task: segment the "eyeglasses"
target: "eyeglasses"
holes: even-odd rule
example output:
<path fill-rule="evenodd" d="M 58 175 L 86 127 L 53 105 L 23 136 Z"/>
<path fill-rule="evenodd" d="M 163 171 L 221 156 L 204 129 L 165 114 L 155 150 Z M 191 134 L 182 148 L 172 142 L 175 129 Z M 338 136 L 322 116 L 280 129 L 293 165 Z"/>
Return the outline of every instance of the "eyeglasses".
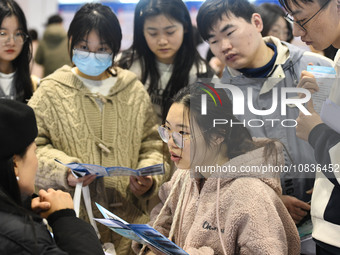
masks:
<path fill-rule="evenodd" d="M 183 147 L 184 149 L 184 141 L 190 139 L 190 137 L 184 138 L 183 135 L 178 132 L 174 132 L 170 133 L 168 129 L 164 126 L 159 126 L 158 128 L 158 132 L 162 140 L 166 143 L 168 143 L 170 139 L 170 135 L 171 135 L 176 146 L 182 149 Z"/>
<path fill-rule="evenodd" d="M 5 44 L 8 43 L 13 37 L 14 42 L 17 44 L 23 45 L 28 39 L 29 37 L 28 35 L 22 32 L 18 32 L 15 34 L 9 34 L 8 32 L 4 31 L 0 31 L 0 42 L 1 44 Z"/>
<path fill-rule="evenodd" d="M 311 20 L 320 12 L 326 7 L 331 0 L 329 0 L 323 4 L 319 10 L 306 21 L 302 23 L 301 21 L 295 21 L 293 17 L 288 13 L 287 12 L 284 18 L 288 21 L 288 22 L 297 24 L 298 25 L 305 31 L 307 31 L 305 27 L 304 26 Z"/>
<path fill-rule="evenodd" d="M 112 52 L 95 52 L 85 51 L 80 49 L 74 48 L 73 50 L 73 54 L 77 54 L 77 55 L 80 59 L 84 59 L 90 56 L 90 54 L 94 54 L 95 58 L 100 61 L 104 63 L 110 59 L 112 59 Z"/>

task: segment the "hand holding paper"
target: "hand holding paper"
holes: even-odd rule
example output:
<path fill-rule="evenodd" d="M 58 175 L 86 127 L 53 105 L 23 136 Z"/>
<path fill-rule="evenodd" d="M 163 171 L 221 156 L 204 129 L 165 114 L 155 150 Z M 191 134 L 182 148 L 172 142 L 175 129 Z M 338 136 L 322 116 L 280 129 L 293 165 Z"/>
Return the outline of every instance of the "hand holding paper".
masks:
<path fill-rule="evenodd" d="M 329 95 L 332 87 L 336 80 L 336 73 L 334 68 L 330 67 L 309 65 L 308 67 L 307 65 L 307 71 L 303 71 L 300 75 L 304 74 L 309 77 L 311 77 L 311 75 L 315 77 L 315 82 L 317 82 L 318 90 L 315 89 L 315 85 L 312 85 L 313 81 L 306 82 L 305 87 L 311 91 L 314 104 L 314 108 L 317 113 L 320 114 L 323 103 L 325 102 Z M 315 92 L 317 93 L 313 93 L 313 91 Z M 310 79 L 305 78 L 308 80 Z"/>
<path fill-rule="evenodd" d="M 303 88 L 309 90 L 311 94 L 315 94 L 314 93 L 319 91 L 319 87 L 316 80 L 314 74 L 308 71 L 302 71 L 300 76 L 300 80 L 297 86 L 299 88 Z M 302 96 L 306 96 L 303 94 L 300 95 L 300 97 Z"/>
<path fill-rule="evenodd" d="M 151 187 L 153 183 L 153 180 L 151 176 L 140 176 L 134 177 L 136 176 L 130 176 L 130 188 L 133 193 L 137 196 L 140 196 L 147 192 Z"/>
<path fill-rule="evenodd" d="M 97 175 L 89 174 L 90 175 L 85 175 L 85 173 L 82 175 L 77 176 L 71 169 L 69 169 L 67 179 L 68 185 L 72 187 L 75 187 L 77 184 L 78 183 L 82 182 L 83 183 L 83 187 L 85 187 L 94 181 L 97 177 Z"/>
<path fill-rule="evenodd" d="M 142 168 L 136 170 L 126 167 L 115 166 L 113 167 L 104 167 L 99 165 L 89 164 L 78 163 L 74 162 L 74 163 L 65 164 L 56 159 L 55 161 L 69 168 L 77 175 L 85 176 L 88 175 L 96 175 L 97 177 L 110 176 L 143 176 L 160 175 L 164 174 L 164 169 L 163 164 L 159 164 Z"/>
<path fill-rule="evenodd" d="M 95 219 L 95 220 L 108 227 L 113 231 L 121 235 L 137 242 L 148 246 L 153 247 L 152 251 L 158 251 L 162 253 L 155 253 L 160 254 L 174 255 L 172 254 L 181 255 L 188 255 L 188 253 L 157 231 L 148 225 L 144 224 L 130 224 L 125 221 L 107 210 L 103 207 L 96 203 L 96 205 L 104 217 L 106 219 Z"/>
<path fill-rule="evenodd" d="M 322 121 L 320 117 L 316 112 L 314 109 L 313 104 L 313 100 L 311 99 L 307 104 L 307 110 L 313 115 L 305 115 L 301 112 L 296 120 L 297 122 L 296 131 L 296 135 L 301 139 L 308 141 L 308 137 L 312 129 L 317 125 L 321 123 L 322 123 Z"/>

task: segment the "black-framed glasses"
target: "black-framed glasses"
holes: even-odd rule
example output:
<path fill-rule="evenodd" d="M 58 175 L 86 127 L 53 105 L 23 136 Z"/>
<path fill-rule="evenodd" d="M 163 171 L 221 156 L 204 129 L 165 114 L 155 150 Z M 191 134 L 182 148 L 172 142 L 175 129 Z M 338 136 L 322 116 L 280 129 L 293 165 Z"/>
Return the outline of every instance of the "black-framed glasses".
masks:
<path fill-rule="evenodd" d="M 288 13 L 287 12 L 284 18 L 288 21 L 288 22 L 297 24 L 302 30 L 307 31 L 305 27 L 304 26 L 311 20 L 320 12 L 328 5 L 331 0 L 329 0 L 323 4 L 319 10 L 306 21 L 304 22 L 299 21 L 295 21 L 293 17 Z"/>
<path fill-rule="evenodd" d="M 18 44 L 22 45 L 28 40 L 29 36 L 23 32 L 18 32 L 14 34 L 11 34 L 6 31 L 0 30 L 0 42 L 1 44 L 5 44 L 8 43 L 12 37 L 14 41 L 17 45 Z"/>

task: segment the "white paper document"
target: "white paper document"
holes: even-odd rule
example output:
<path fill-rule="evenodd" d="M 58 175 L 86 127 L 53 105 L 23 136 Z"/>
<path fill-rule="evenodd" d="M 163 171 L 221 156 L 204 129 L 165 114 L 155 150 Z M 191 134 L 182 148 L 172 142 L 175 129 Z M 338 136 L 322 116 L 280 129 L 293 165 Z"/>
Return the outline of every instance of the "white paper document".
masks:
<path fill-rule="evenodd" d="M 316 66 L 311 65 L 307 66 L 307 71 L 311 73 L 316 77 L 317 83 L 319 87 L 319 91 L 313 94 L 312 93 L 312 98 L 315 111 L 319 114 L 321 113 L 321 109 L 323 104 L 329 96 L 331 90 L 333 85 L 336 81 L 336 72 L 334 68 L 333 67 L 317 66 Z"/>

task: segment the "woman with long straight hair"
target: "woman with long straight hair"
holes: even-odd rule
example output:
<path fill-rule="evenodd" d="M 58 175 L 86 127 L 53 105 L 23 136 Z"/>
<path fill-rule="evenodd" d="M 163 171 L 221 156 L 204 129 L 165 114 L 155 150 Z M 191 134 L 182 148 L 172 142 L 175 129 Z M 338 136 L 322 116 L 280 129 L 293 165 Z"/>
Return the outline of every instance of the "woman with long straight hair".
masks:
<path fill-rule="evenodd" d="M 33 86 L 30 74 L 29 64 L 32 56 L 32 52 L 31 39 L 28 35 L 26 20 L 25 16 L 22 10 L 16 2 L 11 0 L 0 0 L 0 25 L 1 23 L 0 32 L 0 98 L 7 98 L 27 103 L 33 92 Z"/>
<path fill-rule="evenodd" d="M 214 86 L 210 84 L 196 83 L 180 90 L 175 97 L 164 122 L 158 129 L 161 138 L 168 146 L 171 158 L 177 168 L 170 181 L 162 185 L 159 194 L 161 202 L 151 213 L 151 220 L 150 225 L 181 247 L 189 254 L 202 255 L 225 254 L 299 254 L 300 248 L 300 239 L 295 225 L 280 197 L 282 192 L 279 177 L 280 166 L 284 166 L 283 148 L 280 142 L 265 138 L 253 139 L 245 126 L 239 125 L 240 121 L 232 114 L 232 103 L 223 89 L 215 89 L 221 101 L 215 106 L 215 100 L 205 92 Z M 206 114 L 202 114 L 202 96 L 205 97 Z M 132 246 L 138 250 L 137 245 Z"/>
<path fill-rule="evenodd" d="M 122 54 L 119 64 L 122 67 L 133 71 L 145 86 L 150 95 L 160 122 L 163 114 L 167 112 L 169 106 L 170 98 L 176 94 L 181 88 L 193 82 L 199 78 L 204 78 L 211 77 L 213 73 L 207 64 L 200 56 L 196 48 L 193 28 L 189 12 L 182 0 L 140 0 L 135 9 L 133 43 L 131 47 Z"/>

